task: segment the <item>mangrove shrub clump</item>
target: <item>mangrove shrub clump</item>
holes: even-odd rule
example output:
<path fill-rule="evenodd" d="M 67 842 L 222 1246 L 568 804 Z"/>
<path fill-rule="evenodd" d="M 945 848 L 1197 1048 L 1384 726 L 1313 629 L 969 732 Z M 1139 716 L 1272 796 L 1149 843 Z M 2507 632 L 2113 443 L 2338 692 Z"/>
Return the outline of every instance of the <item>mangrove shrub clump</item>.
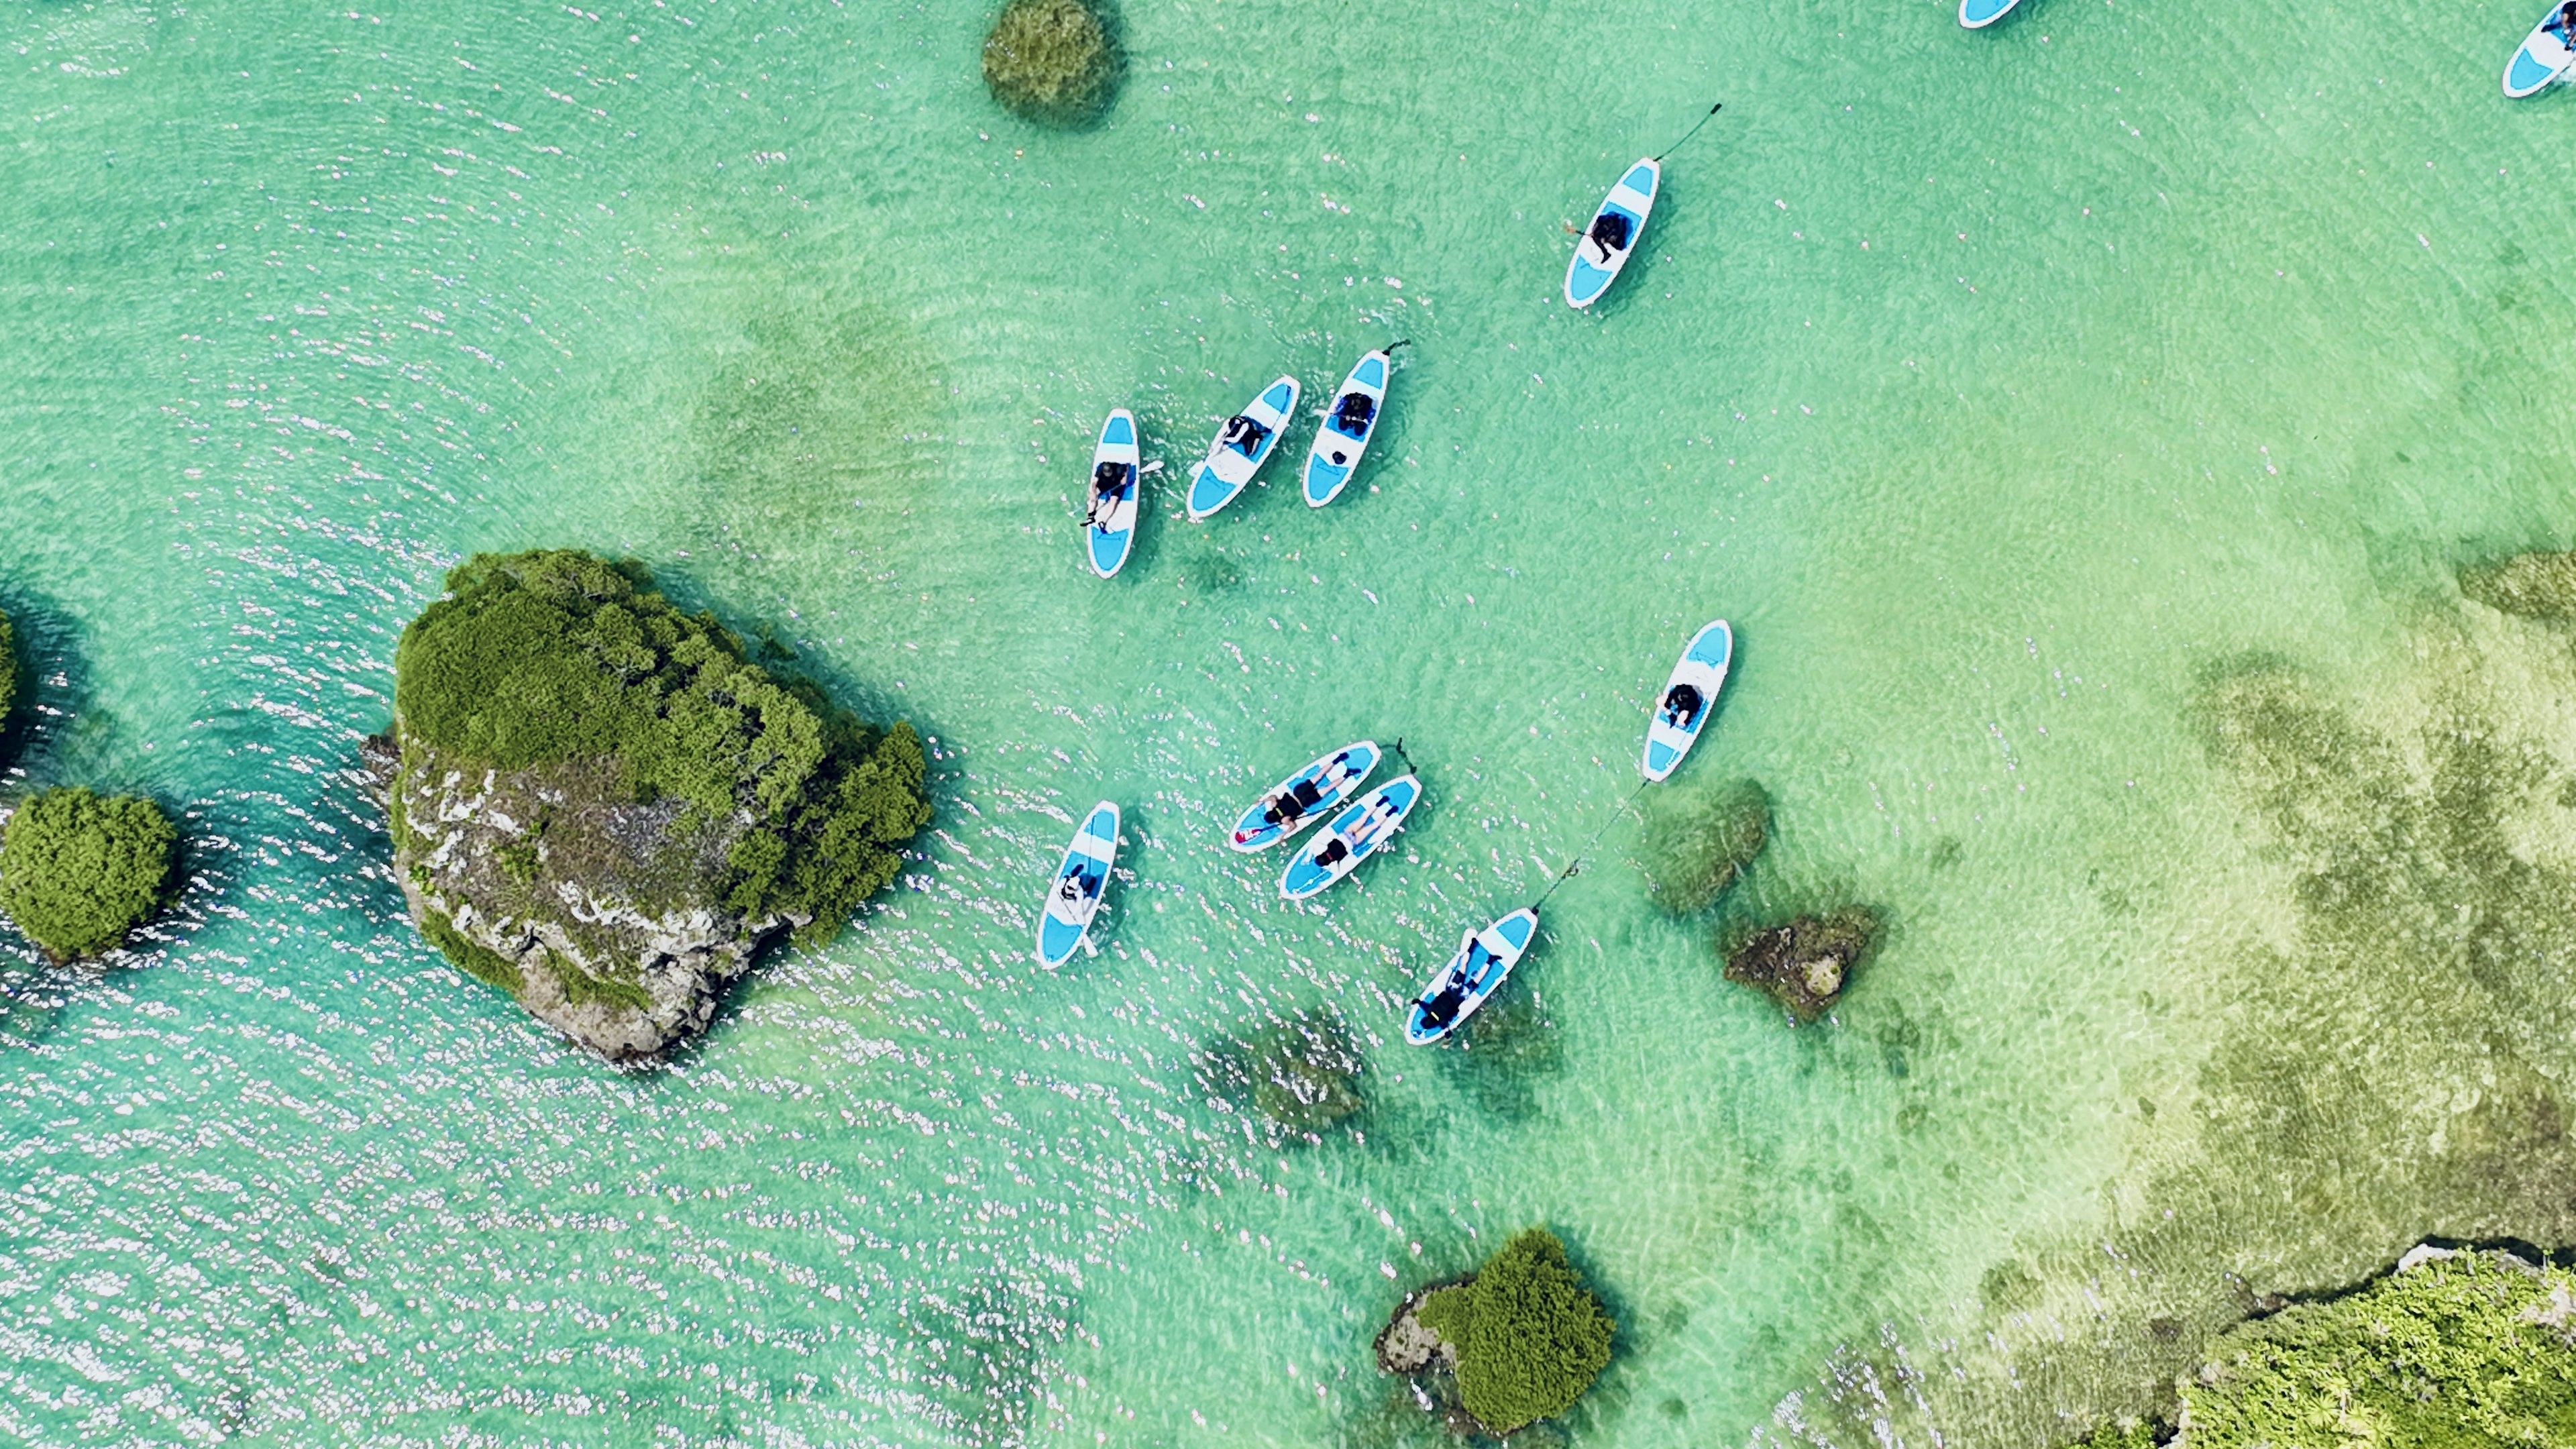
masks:
<path fill-rule="evenodd" d="M 1097 119 L 1109 106 L 1123 65 L 1109 14 L 1094 0 L 1010 0 L 996 21 L 983 47 L 983 75 L 997 103 L 1026 119 L 1057 127 L 1076 128 Z"/>
<path fill-rule="evenodd" d="M 1711 906 L 1764 847 L 1770 826 L 1771 800 L 1761 785 L 1748 778 L 1706 786 L 1681 787 L 1658 792 L 1646 818 L 1641 866 L 1650 900 L 1668 912 L 1687 915 Z"/>
<path fill-rule="evenodd" d="M 129 930 L 149 919 L 160 905 L 172 873 L 178 833 L 163 811 L 151 800 L 134 796 L 103 798 L 83 786 L 45 790 L 23 801 L 0 836 L 0 905 L 19 929 L 59 962 L 94 956 L 119 944 Z"/>
<path fill-rule="evenodd" d="M 1801 917 L 1781 926 L 1758 931 L 1727 955 L 1724 974 L 1728 979 L 1759 987 L 1775 997 L 1798 1021 L 1810 1021 L 1832 1007 L 1847 983 L 1850 974 L 1874 941 L 1880 926 L 1875 914 L 1864 907 L 1849 907 L 1822 917 Z"/>
<path fill-rule="evenodd" d="M 1467 1281 L 1428 1293 L 1414 1310 L 1415 1321 L 1437 1334 L 1453 1359 L 1460 1403 L 1485 1429 L 1499 1437 L 1566 1410 L 1588 1389 L 1608 1362 L 1615 1325 L 1570 1265 L 1562 1241 L 1542 1227 L 1517 1234 Z"/>
<path fill-rule="evenodd" d="M 642 568 L 560 550 L 475 557 L 449 574 L 448 595 L 407 627 L 396 653 L 395 746 L 389 813 L 403 886 L 425 937 L 467 972 L 513 993 L 529 1010 L 613 1061 L 649 1061 L 712 1019 L 716 987 L 742 973 L 762 941 L 784 928 L 809 945 L 827 940 L 900 869 L 899 849 L 928 819 L 923 748 L 908 724 L 879 730 L 831 704 L 813 684 L 747 662 L 742 641 L 707 615 L 687 615 L 652 590 Z"/>
<path fill-rule="evenodd" d="M 2511 557 L 2498 564 L 2471 566 L 2460 571 L 2459 582 L 2467 598 L 2507 613 L 2549 621 L 2576 620 L 2576 552 L 2530 552 Z"/>
<path fill-rule="evenodd" d="M 2346 1445 L 2533 1446 L 2576 1444 L 2576 1276 L 2558 1268 L 2536 1268 L 2503 1254 L 2463 1253 L 2425 1261 L 2342 1298 L 2300 1306 L 2230 1329 L 2213 1346 L 2208 1367 L 2181 1385 L 2188 1442 L 2195 1449 L 2339 1449 Z"/>

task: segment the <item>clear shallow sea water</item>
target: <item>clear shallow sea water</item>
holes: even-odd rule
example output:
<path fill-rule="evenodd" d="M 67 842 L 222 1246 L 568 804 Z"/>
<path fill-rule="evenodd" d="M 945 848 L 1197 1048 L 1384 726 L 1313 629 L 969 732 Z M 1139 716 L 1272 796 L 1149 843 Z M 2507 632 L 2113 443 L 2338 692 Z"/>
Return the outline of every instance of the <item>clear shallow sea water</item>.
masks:
<path fill-rule="evenodd" d="M 982 93 L 979 8 L 779 4 L 342 11 L 223 0 L 197 7 L 32 4 L 0 20 L 0 597 L 23 631 L 34 710 L 11 744 L 17 776 L 147 789 L 189 815 L 189 889 L 138 963 L 102 975 L 0 966 L 0 1437 L 35 1443 L 1399 1444 L 1428 1438 L 1368 1363 L 1368 1338 L 1401 1291 L 1547 1220 L 1614 1304 L 1621 1357 L 1568 1427 L 1579 1444 L 2041 1444 L 2149 1397 L 2249 1295 L 2350 1282 L 2427 1233 L 2569 1239 L 2570 978 L 2576 671 L 2566 637 L 2463 601 L 2458 563 L 2576 540 L 2566 431 L 2570 101 L 2502 102 L 2494 76 L 2529 15 L 2512 5 L 2176 8 L 2047 0 L 1976 36 L 1931 2 L 1877 8 L 1127 5 L 1131 76 L 1105 127 L 1066 137 L 1013 122 Z M 774 959 L 698 1051 L 649 1079 L 613 1075 L 441 963 L 403 922 L 354 750 L 388 716 L 391 642 L 464 553 L 550 544 L 639 555 L 682 597 L 777 634 L 848 701 L 936 737 L 938 817 L 901 889 L 832 948 Z M 1171 484 L 1219 417 L 1282 368 L 1327 388 L 1363 347 L 1412 338 L 1362 484 L 1318 514 L 1283 479 L 1193 527 L 1167 487 L 1118 581 L 1081 571 L 1073 501 L 1100 413 L 1135 407 Z M 1717 914 L 1675 922 L 1644 902 L 1627 799 L 1645 701 L 1690 628 L 1721 613 L 1739 629 L 1740 666 L 1690 778 L 1757 777 L 1777 802 L 1771 850 Z M 1354 735 L 1404 739 L 1432 788 L 1402 852 L 1304 910 L 1214 836 L 1251 790 Z M 1191 1066 L 1208 1042 L 1322 1004 L 1364 1038 L 1370 1108 L 1354 1130 L 1276 1149 L 1207 1098 Z M 1512 990 L 1545 1025 L 1513 1060 L 1404 1049 L 1393 1010 L 1463 928 L 1529 900 L 1599 833 Z M 1831 1021 L 1801 1030 L 1715 972 L 1721 926 L 1861 901 L 1888 936 Z M 1130 845 L 1099 953 L 1051 975 L 1026 962 L 1034 895 L 1077 810 L 1105 794 L 1128 807 Z M 1556 301 L 1571 220 L 1719 95 L 1727 112 L 1671 164 L 1649 251 L 1593 316 Z"/>

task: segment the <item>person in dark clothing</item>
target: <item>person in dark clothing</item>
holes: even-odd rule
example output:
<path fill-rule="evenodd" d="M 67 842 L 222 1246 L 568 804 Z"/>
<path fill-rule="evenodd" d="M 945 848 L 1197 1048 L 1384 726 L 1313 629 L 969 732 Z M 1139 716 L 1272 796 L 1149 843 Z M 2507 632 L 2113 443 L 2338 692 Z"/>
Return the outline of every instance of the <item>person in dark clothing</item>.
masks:
<path fill-rule="evenodd" d="M 1376 412 L 1376 405 L 1366 394 L 1355 392 L 1344 395 L 1337 407 L 1332 421 L 1336 429 L 1352 437 L 1360 437 L 1366 434 Z"/>
<path fill-rule="evenodd" d="M 1126 465 L 1112 461 L 1100 463 L 1093 477 L 1087 523 L 1104 526 L 1114 514 L 1116 507 L 1132 491 L 1133 473 Z"/>
<path fill-rule="evenodd" d="M 1633 239 L 1632 221 L 1626 214 L 1615 210 L 1605 210 L 1594 219 L 1586 237 L 1601 251 L 1600 265 L 1606 267 L 1619 254 L 1628 249 Z"/>
<path fill-rule="evenodd" d="M 1350 849 L 1346 842 L 1338 836 L 1328 842 L 1316 857 L 1316 863 L 1328 870 L 1350 856 Z"/>
<path fill-rule="evenodd" d="M 1678 729 L 1690 731 L 1704 706 L 1704 699 L 1696 687 L 1688 683 L 1677 683 L 1669 690 L 1664 701 L 1664 715 L 1667 723 Z"/>
<path fill-rule="evenodd" d="M 1247 416 L 1237 415 L 1226 422 L 1220 440 L 1222 444 L 1235 447 L 1250 457 L 1270 434 L 1270 428 Z"/>
<path fill-rule="evenodd" d="M 2566 0 L 2543 27 L 2572 48 L 2576 48 L 2576 0 Z"/>
<path fill-rule="evenodd" d="M 1448 987 L 1434 995 L 1416 1001 L 1423 1013 L 1424 1025 L 1436 1031 L 1445 1029 L 1455 1021 L 1464 1003 L 1465 992 L 1463 981 L 1451 983 Z"/>

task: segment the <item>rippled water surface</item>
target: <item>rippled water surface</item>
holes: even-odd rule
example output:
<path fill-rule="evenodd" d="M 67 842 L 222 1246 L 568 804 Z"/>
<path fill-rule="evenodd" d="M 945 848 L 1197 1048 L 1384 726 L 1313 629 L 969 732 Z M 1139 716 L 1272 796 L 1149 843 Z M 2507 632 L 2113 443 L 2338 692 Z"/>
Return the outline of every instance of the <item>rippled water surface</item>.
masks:
<path fill-rule="evenodd" d="M 2570 542 L 2569 101 L 2496 94 L 2521 7 L 2026 4 L 1994 31 L 1963 33 L 1947 7 L 1126 3 L 1130 77 L 1105 126 L 1068 136 L 1010 120 L 983 93 L 977 7 L 675 1 L 616 11 L 466 1 L 380 13 L 221 0 L 193 6 L 38 3 L 0 18 L 0 601 L 19 622 L 34 709 L 8 744 L 19 779 L 143 788 L 187 812 L 188 889 L 137 960 L 103 974 L 0 965 L 0 1433 L 31 1443 L 1428 1444 L 1367 1342 L 1403 1287 L 1469 1266 L 1505 1232 L 1549 1221 L 1615 1309 L 1619 1360 L 1567 1426 L 1578 1444 L 2041 1445 L 2152 1396 L 2254 1294 L 2349 1282 L 2429 1232 L 2571 1240 L 2576 664 L 2565 634 L 2466 602 L 2457 565 Z M 773 959 L 698 1050 L 640 1080 L 588 1062 L 423 948 L 402 918 L 354 751 L 389 715 L 391 642 L 465 553 L 549 544 L 638 555 L 687 601 L 776 634 L 847 701 L 935 737 L 937 818 L 899 890 L 831 948 Z M 1646 903 L 1629 800 L 1645 700 L 1691 629 L 1732 618 L 1740 666 L 1690 777 L 1760 779 L 1777 808 L 1771 849 L 1714 914 L 1676 921 Z M 1392 337 L 1412 339 L 1362 483 L 1317 514 L 1282 479 L 1192 526 L 1170 485 L 1218 419 L 1281 369 L 1319 389 Z M 1402 739 L 1431 788 L 1400 853 L 1302 909 L 1215 837 L 1251 790 L 1352 736 Z M 1321 1008 L 1358 1034 L 1368 1110 L 1317 1141 L 1272 1142 L 1201 1079 L 1210 1050 Z M 1721 931 L 1860 902 L 1887 935 L 1832 1018 L 1803 1029 L 1716 972 Z M 1482 1050 L 1407 1049 L 1394 1010 L 1464 928 L 1531 900 L 1580 855 Z M 1128 809 L 1128 851 L 1098 952 L 1052 974 L 1026 960 L 1036 892 L 1077 811 L 1105 794 Z M 1557 301 L 1571 220 L 1720 95 L 1726 112 L 1673 160 L 1646 254 L 1592 316 Z M 1126 404 L 1167 461 L 1135 561 L 1108 585 L 1079 567 L 1075 499 L 1098 416 Z"/>

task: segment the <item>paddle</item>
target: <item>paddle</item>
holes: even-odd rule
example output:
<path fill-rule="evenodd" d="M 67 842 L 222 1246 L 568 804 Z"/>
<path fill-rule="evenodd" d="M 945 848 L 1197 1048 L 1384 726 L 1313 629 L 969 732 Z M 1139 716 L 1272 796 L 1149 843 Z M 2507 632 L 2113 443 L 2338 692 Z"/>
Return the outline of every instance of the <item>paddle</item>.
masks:
<path fill-rule="evenodd" d="M 1685 144 L 1722 109 L 1724 102 L 1720 101 L 1712 105 L 1709 111 L 1684 136 L 1665 151 L 1654 158 L 1658 163 Z"/>

